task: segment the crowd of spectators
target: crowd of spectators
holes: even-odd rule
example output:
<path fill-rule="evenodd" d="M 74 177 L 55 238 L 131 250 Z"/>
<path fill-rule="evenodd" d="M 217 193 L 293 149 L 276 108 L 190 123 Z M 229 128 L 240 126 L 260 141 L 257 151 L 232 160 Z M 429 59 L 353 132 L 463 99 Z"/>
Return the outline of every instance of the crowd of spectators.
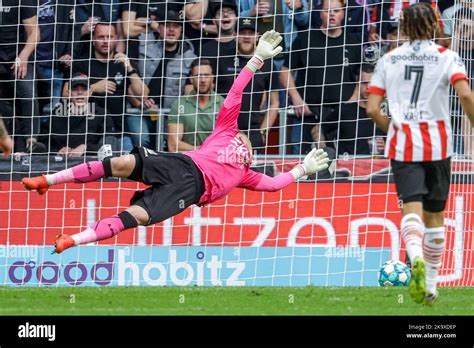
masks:
<path fill-rule="evenodd" d="M 212 131 L 224 98 L 235 78 L 253 54 L 259 35 L 272 28 L 283 34 L 283 52 L 256 74 L 244 93 L 241 113 L 238 122 L 239 128 L 248 135 L 257 153 L 274 153 L 283 147 L 289 154 L 305 154 L 315 147 L 332 147 L 338 155 L 380 155 L 383 151 L 384 135 L 366 116 L 367 86 L 378 58 L 404 42 L 398 26 L 401 7 L 421 0 L 65 0 L 2 0 L 0 7 L 0 115 L 13 139 L 15 153 L 50 153 L 68 156 L 94 155 L 102 145 L 109 144 L 115 152 L 127 153 L 137 145 L 165 151 L 188 151 L 200 146 Z M 441 29 L 435 34 L 437 44 L 457 50 L 473 76 L 474 8 L 470 0 L 448 1 L 428 1 L 438 9 Z M 460 121 L 460 106 L 454 100 L 452 104 L 457 154 L 470 153 L 462 134 L 470 135 L 470 129 Z M 285 145 L 278 142 L 280 132 L 286 132 Z M 163 135 L 164 142 L 157 141 L 159 134 Z"/>

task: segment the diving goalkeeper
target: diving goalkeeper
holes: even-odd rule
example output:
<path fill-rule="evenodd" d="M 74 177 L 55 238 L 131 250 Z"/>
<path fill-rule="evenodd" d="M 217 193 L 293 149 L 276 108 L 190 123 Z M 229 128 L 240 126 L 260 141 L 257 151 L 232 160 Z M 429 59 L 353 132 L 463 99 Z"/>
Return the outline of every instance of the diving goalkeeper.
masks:
<path fill-rule="evenodd" d="M 51 185 L 73 182 L 78 183 L 85 183 L 108 177 L 127 178 L 151 186 L 143 191 L 137 191 L 131 199 L 131 206 L 119 214 L 98 221 L 82 232 L 72 235 L 60 234 L 56 239 L 54 252 L 60 253 L 71 247 L 113 237 L 122 231 L 142 225 L 154 224 L 178 214 L 191 205 L 203 206 L 226 196 L 233 188 L 238 187 L 258 191 L 276 191 L 282 189 L 301 177 L 326 169 L 328 165 L 328 157 L 324 151 L 315 149 L 306 156 L 303 162 L 288 172 L 273 178 L 249 169 L 252 162 L 252 149 L 249 139 L 243 134 L 238 132 L 237 121 L 240 111 L 243 91 L 255 72 L 263 66 L 264 60 L 272 58 L 281 52 L 282 48 L 278 46 L 283 39 L 277 31 L 269 31 L 262 36 L 256 50 L 255 54 L 236 79 L 220 110 L 214 131 L 197 150 L 180 153 L 158 153 L 142 147 L 135 148 L 130 155 L 85 163 L 59 172 L 55 174 L 22 179 L 22 183 L 29 190 L 34 190 L 43 195 Z"/>

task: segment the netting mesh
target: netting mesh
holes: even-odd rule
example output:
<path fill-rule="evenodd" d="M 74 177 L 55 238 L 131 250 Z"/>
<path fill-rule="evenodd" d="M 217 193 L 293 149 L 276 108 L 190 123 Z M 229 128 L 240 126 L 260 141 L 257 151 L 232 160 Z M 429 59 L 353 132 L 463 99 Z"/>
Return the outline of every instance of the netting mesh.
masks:
<path fill-rule="evenodd" d="M 398 26 L 401 8 L 417 1 L 350 0 L 343 3 L 338 0 L 132 1 L 104 0 L 3 0 L 0 7 L 0 115 L 14 142 L 13 156 L 0 160 L 0 285 L 342 285 L 377 285 L 377 271 L 387 259 L 405 260 L 405 250 L 399 234 L 400 208 L 387 159 L 383 155 L 386 136 L 366 115 L 367 87 L 377 61 L 404 41 Z M 228 196 L 203 208 L 195 206 L 157 225 L 136 228 L 97 244 L 82 246 L 64 254 L 49 256 L 51 245 L 58 233 L 76 234 L 98 220 L 127 209 L 132 194 L 145 186 L 128 180 L 109 179 L 86 185 L 72 184 L 54 186 L 44 197 L 25 191 L 19 182 L 20 178 L 54 172 L 112 154 L 116 156 L 127 154 L 137 145 L 164 152 L 190 151 L 200 146 L 214 128 L 219 110 L 235 78 L 248 62 L 260 35 L 271 28 L 283 34 L 283 53 L 266 63 L 245 90 L 237 126 L 249 137 L 256 157 L 252 169 L 274 176 L 289 170 L 314 147 L 325 148 L 337 170 L 308 177 L 280 192 L 264 193 L 236 189 Z M 447 246 L 440 278 L 444 285 L 472 286 L 474 265 L 472 231 L 472 130 L 455 94 L 451 91 L 451 103 L 454 149 L 451 193 L 447 208 Z M 471 78 L 474 19 L 469 1 L 435 2 L 442 28 L 435 34 L 436 42 L 459 53 Z"/>

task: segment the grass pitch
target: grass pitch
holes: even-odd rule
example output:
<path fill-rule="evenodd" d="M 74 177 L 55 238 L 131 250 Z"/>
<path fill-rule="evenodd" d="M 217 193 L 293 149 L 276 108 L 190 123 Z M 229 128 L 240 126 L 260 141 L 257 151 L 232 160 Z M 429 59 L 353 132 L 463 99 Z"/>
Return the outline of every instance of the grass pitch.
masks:
<path fill-rule="evenodd" d="M 0 315 L 221 315 L 474 315 L 474 288 L 440 288 L 440 297 L 434 306 L 428 307 L 416 304 L 411 300 L 407 288 L 345 287 L 171 287 L 123 287 L 53 288 L 24 288 L 0 287 Z"/>

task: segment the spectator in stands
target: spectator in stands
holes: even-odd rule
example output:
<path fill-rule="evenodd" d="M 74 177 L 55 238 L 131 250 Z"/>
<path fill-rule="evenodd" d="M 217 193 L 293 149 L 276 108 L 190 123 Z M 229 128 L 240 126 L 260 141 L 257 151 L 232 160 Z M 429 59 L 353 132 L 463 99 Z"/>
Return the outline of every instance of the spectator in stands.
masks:
<path fill-rule="evenodd" d="M 122 20 L 125 38 L 128 38 L 128 46 L 132 45 L 131 50 L 136 52 L 138 58 L 138 36 L 146 31 L 158 31 L 159 23 L 166 20 L 165 14 L 169 11 L 173 11 L 179 13 L 185 20 L 183 31 L 184 36 L 193 44 L 195 53 L 198 57 L 200 55 L 201 47 L 210 37 L 214 37 L 217 33 L 217 27 L 211 21 L 211 13 L 209 4 L 209 0 L 178 0 L 170 2 L 165 0 L 155 0 L 150 3 L 146 0 L 142 0 L 137 2 L 124 1 L 121 7 L 122 15 Z M 129 51 L 132 58 L 136 56 Z"/>
<path fill-rule="evenodd" d="M 0 6 L 0 88 L 2 89 L 14 91 L 12 103 L 18 123 L 18 127 L 14 127 L 14 133 L 15 151 L 20 152 L 24 151 L 41 152 L 45 150 L 41 143 L 37 142 L 36 135 L 39 131 L 39 106 L 35 95 L 34 80 L 34 66 L 32 62 L 33 55 L 40 37 L 37 18 L 37 6 L 35 1 L 31 0 L 4 1 Z"/>
<path fill-rule="evenodd" d="M 166 21 L 166 14 L 170 11 L 178 13 L 182 19 L 186 19 L 184 26 L 184 34 L 189 41 L 193 44 L 196 55 L 199 55 L 203 36 L 211 33 L 216 34 L 216 29 L 214 25 L 208 25 L 204 24 L 203 19 L 208 14 L 209 0 L 176 0 L 172 1 L 160 0 L 147 1 L 149 0 L 140 0 L 135 2 L 124 1 L 121 7 L 122 23 L 124 35 L 127 40 L 127 49 L 130 57 L 134 58 L 138 58 L 139 54 L 139 36 L 147 31 L 158 31 L 160 22 Z"/>
<path fill-rule="evenodd" d="M 186 21 L 184 27 L 184 34 L 189 41 L 193 44 L 195 53 L 199 57 L 201 54 L 201 49 L 205 44 L 208 41 L 215 38 L 218 32 L 217 27 L 212 21 L 212 15 L 211 6 L 209 6 L 210 0 L 201 0 L 193 3 L 187 3 L 184 7 L 185 17 Z"/>
<path fill-rule="evenodd" d="M 466 68 L 467 74 L 471 79 L 470 83 L 472 86 L 472 78 L 474 75 L 474 9 L 468 6 L 460 8 L 453 16 L 454 21 L 453 32 L 452 49 L 457 52 L 464 63 Z M 451 107 L 453 125 L 454 143 L 454 151 L 459 154 L 464 154 L 470 158 L 474 155 L 473 131 L 470 123 L 465 121 L 464 113 L 458 98 L 455 94 L 452 94 Z"/>
<path fill-rule="evenodd" d="M 263 33 L 269 30 L 274 29 L 282 34 L 284 40 L 282 44 L 283 49 L 282 53 L 273 59 L 274 67 L 280 72 L 284 63 L 284 54 L 290 50 L 292 44 L 296 38 L 299 32 L 308 28 L 310 16 L 308 2 L 307 0 L 239 0 L 240 17 L 254 17 L 257 21 L 257 31 Z M 279 94 L 279 104 L 285 107 L 287 103 L 285 91 L 282 87 Z"/>
<path fill-rule="evenodd" d="M 457 11 L 454 15 L 455 22 L 453 39 L 452 46 L 453 50 L 457 51 L 463 59 L 467 69 L 468 69 L 468 76 L 473 76 L 470 74 L 471 70 L 471 66 L 473 65 L 472 58 L 473 58 L 472 53 L 474 49 L 474 8 L 472 9 L 468 7 L 463 7 Z"/>
<path fill-rule="evenodd" d="M 374 71 L 374 66 L 369 64 L 363 64 L 362 70 L 358 84 L 351 99 L 341 105 L 340 110 L 336 110 L 330 114 L 322 125 L 324 132 L 327 136 L 327 140 L 334 141 L 330 146 L 335 148 L 339 155 L 383 155 L 384 147 L 383 131 L 379 130 L 366 113 L 368 94 L 367 89 Z"/>
<path fill-rule="evenodd" d="M 365 46 L 364 51 L 364 63 L 376 64 L 379 59 L 385 54 L 389 52 L 403 44 L 405 40 L 405 36 L 399 29 L 399 23 L 395 22 L 391 22 L 387 29 L 386 38 L 376 43 L 371 43 Z"/>
<path fill-rule="evenodd" d="M 368 41 L 368 35 L 370 28 L 370 14 L 369 7 L 366 0 L 347 0 L 345 21 L 343 22 L 347 32 L 351 34 L 359 41 L 364 42 Z M 320 28 L 321 24 L 321 18 L 320 14 L 322 7 L 323 0 L 313 0 L 313 5 L 311 15 L 311 28 Z"/>
<path fill-rule="evenodd" d="M 134 61 L 138 62 L 137 60 L 139 56 L 139 42 L 140 44 L 139 36 L 144 33 L 149 29 L 157 29 L 157 18 L 159 14 L 158 3 L 154 1 L 150 3 L 148 0 L 128 1 L 123 1 L 120 8 L 122 23 L 122 30 L 124 35 L 127 55 Z"/>
<path fill-rule="evenodd" d="M 308 4 L 307 0 L 239 0 L 240 12 L 240 17 L 253 17 L 257 19 L 257 31 L 263 33 L 269 30 L 273 29 L 281 33 L 284 39 L 283 47 L 285 53 L 289 50 L 299 31 L 307 29 L 309 22 L 309 17 Z M 283 63 L 282 60 L 281 65 L 275 63 L 280 70 Z"/>
<path fill-rule="evenodd" d="M 247 135 L 251 142 L 254 149 L 258 152 L 264 152 L 264 147 L 267 142 L 268 131 L 270 130 L 278 116 L 279 104 L 278 90 L 279 86 L 278 73 L 275 67 L 270 64 L 265 64 L 244 90 L 240 115 L 238 119 L 238 126 L 240 131 Z M 234 66 L 227 66 L 228 73 L 232 73 L 232 76 L 237 76 L 246 65 L 254 53 L 258 40 L 258 34 L 256 31 L 257 22 L 252 18 L 242 18 L 239 20 L 238 47 L 237 55 Z"/>
<path fill-rule="evenodd" d="M 345 32 L 342 25 L 344 14 L 344 0 L 325 0 L 321 13 L 322 23 L 320 29 L 312 29 L 308 32 L 301 32 L 293 44 L 291 52 L 287 55 L 284 66 L 280 75 L 280 82 L 288 92 L 298 118 L 288 119 L 294 123 L 291 133 L 291 142 L 297 144 L 297 148 L 293 147 L 293 152 L 300 153 L 305 153 L 311 150 L 313 140 L 311 134 L 312 129 L 315 128 L 320 137 L 316 142 L 316 146 L 324 147 L 324 136 L 319 129 L 319 123 L 324 122 L 325 117 L 337 109 L 340 103 L 348 100 L 353 93 L 360 66 L 362 53 L 361 44 L 350 34 Z M 291 72 L 297 73 L 296 80 L 292 77 Z"/>
<path fill-rule="evenodd" d="M 459 0 L 459 2 L 448 8 L 442 13 L 442 17 L 444 33 L 449 37 L 453 36 L 453 31 L 455 16 L 457 14 L 461 14 L 460 10 L 464 8 L 470 10 L 474 10 L 474 3 L 470 0 Z"/>
<path fill-rule="evenodd" d="M 388 27 L 386 37 L 386 41 L 385 48 L 383 53 L 387 53 L 398 47 L 403 44 L 403 43 L 406 39 L 405 40 L 405 36 L 399 29 L 399 25 L 394 23 L 394 24 Z"/>
<path fill-rule="evenodd" d="M 172 104 L 168 119 L 168 148 L 169 152 L 188 151 L 193 150 L 200 146 L 211 133 L 214 129 L 215 123 L 223 102 L 223 97 L 215 93 L 214 88 L 214 75 L 210 61 L 207 59 L 196 58 L 191 64 L 190 77 L 193 87 L 192 92 L 181 97 Z"/>
<path fill-rule="evenodd" d="M 218 35 L 215 39 L 209 40 L 202 48 L 202 52 L 201 56 L 210 60 L 217 75 L 216 84 L 216 92 L 222 95 L 226 95 L 228 91 L 225 87 L 221 85 L 220 79 L 226 76 L 226 69 L 229 64 L 234 65 L 229 61 L 234 58 L 236 54 L 236 26 L 238 18 L 237 17 L 237 7 L 233 1 L 228 0 L 224 0 L 221 2 L 211 2 L 211 4 L 213 15 L 213 23 L 217 26 Z"/>
<path fill-rule="evenodd" d="M 96 155 L 99 148 L 104 144 L 111 144 L 113 151 L 121 151 L 121 145 L 120 136 L 116 136 L 112 135 L 114 131 L 112 121 L 106 116 L 103 108 L 98 105 L 93 103 L 89 103 L 88 76 L 81 73 L 77 73 L 71 78 L 70 89 L 71 94 L 65 103 L 59 103 L 53 111 L 51 121 L 51 134 L 48 136 L 50 152 L 55 152 L 61 155 L 72 157 L 78 157 L 86 155 Z"/>
<path fill-rule="evenodd" d="M 438 1 L 434 0 L 383 0 L 372 6 L 372 24 L 370 29 L 369 38 L 369 42 L 379 42 L 385 39 L 388 30 L 394 23 L 398 23 L 400 18 L 401 10 L 405 7 L 415 3 L 422 2 L 431 3 L 438 13 L 440 18 L 439 23 L 440 28 L 436 34 L 437 43 L 445 47 L 449 47 L 450 43 L 443 31 L 443 22 L 441 19 L 441 15 L 438 8 Z"/>
<path fill-rule="evenodd" d="M 159 27 L 159 34 L 155 32 L 150 32 L 145 33 L 140 36 L 140 56 L 139 70 L 144 78 L 145 82 L 149 87 L 150 93 L 150 97 L 145 103 L 146 107 L 151 107 L 155 105 L 159 108 L 170 108 L 172 104 L 183 92 L 189 72 L 192 61 L 196 58 L 192 44 L 187 40 L 182 37 L 183 20 L 177 12 L 169 11 L 164 22 L 160 22 Z"/>
<path fill-rule="evenodd" d="M 93 49 L 93 32 L 97 23 L 116 23 L 119 17 L 120 7 L 119 0 L 65 0 L 65 1 L 74 3 L 74 11 L 69 13 L 74 16 L 74 24 L 75 22 L 73 37 L 73 59 L 84 58 L 89 58 Z M 124 38 L 122 30 L 122 26 L 118 25 L 116 28 L 117 43 L 115 48 L 116 52 L 125 53 L 125 47 Z"/>
<path fill-rule="evenodd" d="M 117 40 L 117 35 L 115 29 L 115 25 L 108 23 L 98 23 L 95 28 L 93 35 L 94 41 L 94 52 L 93 57 L 89 60 L 82 60 L 73 63 L 73 72 L 82 72 L 90 77 L 90 92 L 92 96 L 91 101 L 96 103 L 101 107 L 105 109 L 105 113 L 112 118 L 115 131 L 121 134 L 123 131 L 123 116 L 126 111 L 126 99 L 127 95 L 141 98 L 148 96 L 149 92 L 148 87 L 144 84 L 142 80 L 126 55 L 122 53 L 115 53 L 115 49 Z M 124 149 L 131 147 L 130 139 L 124 138 Z M 66 82 L 63 95 L 68 97 L 68 85 Z"/>
<path fill-rule="evenodd" d="M 71 48 L 73 29 L 73 19 L 70 15 L 70 11 L 73 11 L 72 0 L 39 0 L 38 21 L 41 37 L 36 49 L 36 76 L 37 76 L 40 110 L 47 106 L 51 109 L 58 103 L 61 98 L 64 72 L 70 68 L 71 64 Z M 49 117 L 42 118 L 49 131 L 48 123 Z M 44 110 L 40 113 L 44 114 Z"/>
<path fill-rule="evenodd" d="M 192 44 L 182 36 L 183 22 L 182 16 L 177 11 L 167 11 L 166 20 L 160 22 L 156 31 L 148 31 L 140 36 L 139 70 L 150 90 L 150 97 L 145 99 L 143 104 L 144 108 L 153 110 L 154 115 L 158 113 L 160 109 L 164 109 L 161 116 L 151 117 L 147 115 L 140 117 L 129 115 L 127 119 L 128 131 L 134 135 L 131 136 L 136 146 L 140 140 L 142 146 L 147 146 L 154 148 L 161 144 L 155 144 L 155 139 L 149 135 L 155 133 L 157 117 L 163 117 L 173 103 L 185 90 L 186 82 L 192 61 L 196 58 Z M 166 129 L 157 129 L 161 133 Z M 136 136 L 141 133 L 141 137 Z"/>

